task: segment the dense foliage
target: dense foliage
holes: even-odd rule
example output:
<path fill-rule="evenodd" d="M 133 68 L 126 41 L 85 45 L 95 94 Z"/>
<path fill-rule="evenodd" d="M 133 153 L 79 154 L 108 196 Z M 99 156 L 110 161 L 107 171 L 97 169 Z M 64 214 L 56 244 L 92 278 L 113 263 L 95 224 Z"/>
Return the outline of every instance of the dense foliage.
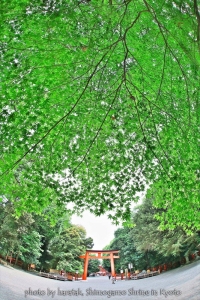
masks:
<path fill-rule="evenodd" d="M 90 259 L 88 263 L 88 274 L 99 272 L 100 268 L 99 270 L 99 266 L 101 265 L 101 262 L 97 259 Z"/>
<path fill-rule="evenodd" d="M 0 194 L 12 200 L 17 211 L 40 212 L 53 201 L 59 209 L 67 203 L 73 202 L 74 208 L 80 212 L 85 208 L 98 215 L 109 211 L 109 217 L 118 222 L 119 218 L 127 220 L 130 216 L 130 203 L 137 200 L 138 192 L 144 191 L 148 185 L 150 195 L 155 195 L 155 206 L 166 209 L 158 217 L 163 229 L 181 226 L 187 231 L 191 232 L 200 228 L 199 185 L 200 180 L 199 165 L 200 151 L 198 145 L 199 141 L 200 107 L 199 103 L 200 27 L 200 15 L 197 0 L 167 0 L 163 1 L 145 0 L 80 1 L 76 0 L 1 0 L 1 63 L 2 95 L 0 105 L 0 173 L 1 179 Z"/>
<path fill-rule="evenodd" d="M 49 244 L 49 251 L 53 258 L 52 260 L 52 264 L 54 268 L 68 270 L 66 271 L 72 272 L 78 270 L 80 274 L 83 270 L 83 260 L 78 257 L 83 254 L 86 249 L 91 249 L 93 246 L 93 242 L 91 238 L 86 238 L 86 234 L 85 229 L 79 226 L 73 226 L 63 231 L 52 239 Z"/>
<path fill-rule="evenodd" d="M 17 219 L 13 216 L 14 212 L 13 207 L 11 203 L 7 203 L 0 206 L 0 237 L 1 235 L 0 244 L 0 254 L 6 256 L 12 256 L 16 258 L 16 264 L 19 258 L 27 264 L 33 263 L 38 265 L 41 254 L 42 241 L 41 243 L 42 235 L 36 229 L 35 225 L 35 221 L 32 215 L 26 212 Z"/>
<path fill-rule="evenodd" d="M 179 226 L 174 230 L 167 230 L 161 231 L 159 228 L 160 225 L 154 216 L 158 211 L 152 206 L 152 199 L 146 199 L 143 203 L 134 210 L 132 217 L 133 227 L 129 228 L 125 227 L 117 229 L 113 240 L 106 248 L 113 249 L 120 249 L 120 260 L 116 259 L 116 264 L 115 262 L 117 273 L 121 268 L 123 269 L 127 268 L 129 263 L 133 263 L 133 269 L 146 269 L 167 263 L 171 263 L 178 266 L 183 262 L 188 262 L 191 255 L 192 254 L 200 250 L 200 233 L 194 233 L 188 236 Z M 110 262 L 104 262 L 105 267 L 109 268 Z"/>
<path fill-rule="evenodd" d="M 9 256 L 15 259 L 16 265 L 19 261 L 23 261 L 23 267 L 27 267 L 28 264 L 36 264 L 37 269 L 48 270 L 51 268 L 60 270 L 62 269 L 70 272 L 74 272 L 77 270 L 81 273 L 83 270 L 83 260 L 78 257 L 84 254 L 86 249 L 91 249 L 93 246 L 93 242 L 92 238 L 86 236 L 86 232 L 83 227 L 71 224 L 70 217 L 67 213 L 61 218 L 57 217 L 57 222 L 52 226 L 50 218 L 47 218 L 47 214 L 51 215 L 52 207 L 49 207 L 46 211 L 46 220 L 44 217 L 28 213 L 23 213 L 18 219 L 14 214 L 13 204 L 7 201 L 0 205 L 0 237 L 0 254 L 5 258 Z"/>

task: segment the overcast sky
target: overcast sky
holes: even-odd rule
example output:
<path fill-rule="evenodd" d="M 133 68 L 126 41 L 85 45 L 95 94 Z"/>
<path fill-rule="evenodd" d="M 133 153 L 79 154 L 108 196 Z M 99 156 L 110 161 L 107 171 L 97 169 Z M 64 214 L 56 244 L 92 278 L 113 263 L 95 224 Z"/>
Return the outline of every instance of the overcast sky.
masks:
<path fill-rule="evenodd" d="M 101 250 L 106 246 L 113 240 L 114 236 L 114 231 L 118 228 L 122 227 L 122 225 L 117 226 L 113 225 L 111 221 L 106 215 L 102 215 L 101 217 L 97 217 L 92 214 L 88 211 L 85 211 L 82 216 L 83 217 L 79 217 L 75 215 L 72 218 L 72 223 L 74 224 L 81 225 L 85 228 L 87 233 L 87 237 L 89 237 L 93 238 L 94 244 L 93 250 Z M 140 199 L 137 204 L 133 202 L 131 206 L 132 210 L 136 205 L 140 204 L 145 196 L 146 191 L 144 192 L 136 193 L 137 197 L 138 195 Z"/>
<path fill-rule="evenodd" d="M 72 223 L 74 224 L 81 225 L 85 228 L 87 233 L 87 237 L 89 237 L 93 238 L 94 244 L 93 250 L 101 250 L 107 245 L 111 242 L 114 237 L 114 232 L 118 227 L 113 225 L 109 219 L 105 215 L 100 217 L 97 217 L 91 214 L 90 212 L 86 211 L 85 213 L 84 211 L 82 218 L 74 215 L 72 218 Z"/>

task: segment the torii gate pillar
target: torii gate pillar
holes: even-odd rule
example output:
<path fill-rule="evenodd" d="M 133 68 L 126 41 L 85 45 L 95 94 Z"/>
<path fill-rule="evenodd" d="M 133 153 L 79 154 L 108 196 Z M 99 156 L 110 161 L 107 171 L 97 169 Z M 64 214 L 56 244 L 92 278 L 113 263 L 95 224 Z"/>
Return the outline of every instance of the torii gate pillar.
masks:
<path fill-rule="evenodd" d="M 118 254 L 119 252 L 119 250 L 86 250 L 86 254 L 79 257 L 84 259 L 84 272 L 82 276 L 82 279 L 85 280 L 87 279 L 88 263 L 89 259 L 110 259 L 111 265 L 111 275 L 114 276 L 115 276 L 114 260 L 115 258 L 119 258 Z M 98 255 L 93 255 L 96 254 Z M 105 255 L 102 255 L 103 254 Z"/>

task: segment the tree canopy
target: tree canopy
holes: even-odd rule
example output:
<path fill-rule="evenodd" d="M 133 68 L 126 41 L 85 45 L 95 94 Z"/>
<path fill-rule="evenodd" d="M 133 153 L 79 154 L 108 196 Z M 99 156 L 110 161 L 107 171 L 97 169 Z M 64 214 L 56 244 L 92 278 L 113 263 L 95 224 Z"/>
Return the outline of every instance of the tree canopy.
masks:
<path fill-rule="evenodd" d="M 109 249 L 120 249 L 119 257 L 116 261 L 115 265 L 117 271 L 127 268 L 129 263 L 132 263 L 134 269 L 146 269 L 163 265 L 167 263 L 174 267 L 176 267 L 185 262 L 189 262 L 192 258 L 192 254 L 199 253 L 200 247 L 200 234 L 196 232 L 188 236 L 180 226 L 173 230 L 159 230 L 159 221 L 155 219 L 154 215 L 158 212 L 152 205 L 152 199 L 145 199 L 142 204 L 137 206 L 132 214 L 132 224 L 135 225 L 131 228 L 125 227 L 119 228 L 115 231 L 114 238 L 106 248 Z M 110 265 L 110 261 L 103 261 L 104 266 L 108 269 Z"/>
<path fill-rule="evenodd" d="M 91 249 L 93 246 L 93 242 L 92 238 L 86 238 L 86 232 L 84 228 L 79 226 L 74 225 L 63 231 L 58 235 L 57 235 L 50 241 L 49 246 L 49 251 L 52 256 L 52 264 L 54 268 L 67 270 L 70 272 L 75 272 L 75 270 L 79 270 L 80 274 L 83 270 L 83 261 L 78 257 L 83 254 L 86 249 Z"/>
<path fill-rule="evenodd" d="M 200 229 L 199 183 L 200 178 L 199 165 L 200 151 L 198 145 L 199 141 L 200 109 L 199 101 L 200 29 L 200 15 L 197 0 L 167 0 L 163 1 L 143 0 L 79 1 L 59 0 L 1 0 L 1 40 L 2 96 L 0 104 L 0 176 L 1 180 L 0 195 L 14 202 L 16 211 L 40 212 L 53 201 L 59 209 L 72 201 L 76 211 L 87 209 L 99 216 L 109 210 L 109 217 L 117 222 L 121 218 L 127 220 L 130 216 L 130 204 L 138 199 L 138 192 L 143 192 L 148 187 L 148 193 L 155 196 L 155 205 L 166 210 L 157 216 L 163 228 L 181 226 L 188 232 Z"/>
<path fill-rule="evenodd" d="M 52 207 L 48 207 L 45 211 L 45 217 L 25 212 L 18 217 L 15 217 L 13 203 L 8 201 L 0 204 L 0 234 L 1 238 L 0 243 L 0 255 L 6 259 L 8 256 L 15 259 L 15 264 L 17 264 L 18 260 L 23 264 L 23 268 L 27 268 L 28 264 L 35 264 L 38 270 L 48 270 L 52 268 L 59 270 L 63 269 L 69 272 L 74 272 L 77 270 L 81 273 L 83 270 L 83 260 L 78 257 L 84 254 L 87 249 L 91 249 L 93 246 L 93 240 L 91 237 L 87 237 L 85 229 L 79 225 L 74 225 L 71 223 L 70 216 L 67 211 L 62 217 L 56 214 L 57 222 L 53 224 L 50 219 Z"/>

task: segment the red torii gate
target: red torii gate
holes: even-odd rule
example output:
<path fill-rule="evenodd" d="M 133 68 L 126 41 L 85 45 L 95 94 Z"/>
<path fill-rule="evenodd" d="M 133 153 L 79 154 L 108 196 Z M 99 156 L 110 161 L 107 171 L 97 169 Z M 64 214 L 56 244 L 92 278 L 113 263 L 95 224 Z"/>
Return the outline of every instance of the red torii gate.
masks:
<path fill-rule="evenodd" d="M 84 280 L 88 279 L 87 278 L 88 263 L 89 259 L 110 259 L 111 263 L 111 275 L 114 276 L 115 276 L 114 261 L 115 258 L 119 258 L 118 254 L 119 252 L 119 250 L 86 250 L 86 251 L 85 255 L 81 255 L 80 258 L 84 259 L 84 272 L 82 278 Z M 97 254 L 97 256 L 91 255 L 89 254 Z M 109 254 L 104 256 L 102 254 Z"/>

